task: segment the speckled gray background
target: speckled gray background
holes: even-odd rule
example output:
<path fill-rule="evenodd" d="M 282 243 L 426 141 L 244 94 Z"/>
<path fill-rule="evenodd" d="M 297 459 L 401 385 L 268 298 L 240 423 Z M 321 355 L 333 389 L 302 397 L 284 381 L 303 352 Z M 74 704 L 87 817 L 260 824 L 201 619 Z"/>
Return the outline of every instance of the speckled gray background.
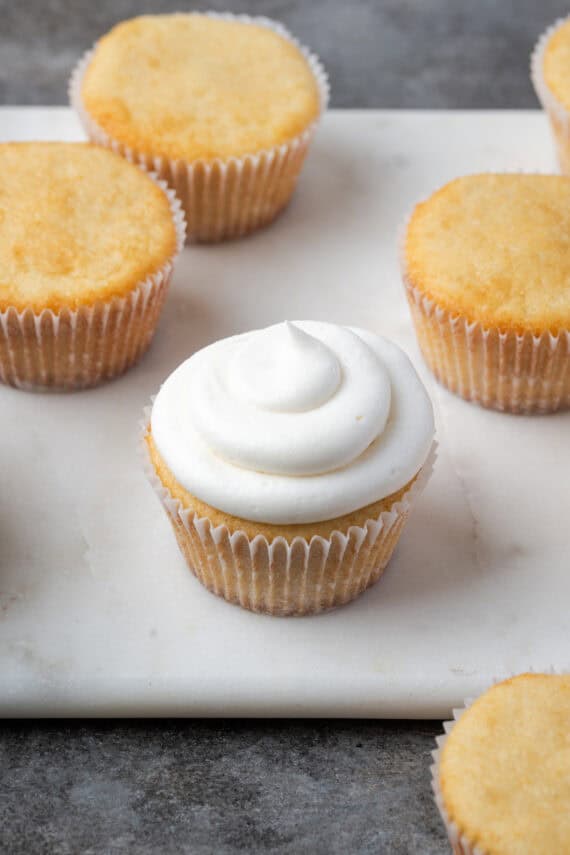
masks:
<path fill-rule="evenodd" d="M 15 725 L 5 729 L 0 745 L 2 796 L 0 800 L 0 837 L 3 853 L 18 855 L 45 853 L 104 855 L 108 853 L 219 855 L 270 853 L 277 855 L 375 853 L 438 855 L 447 851 L 429 790 L 428 767 L 434 725 L 417 723 L 403 727 L 393 723 L 302 722 L 185 722 Z"/>
<path fill-rule="evenodd" d="M 330 72 L 333 86 L 333 107 L 406 107 L 410 108 L 505 107 L 533 107 L 536 102 L 527 76 L 528 56 L 537 35 L 553 20 L 569 11 L 568 4 L 559 0 L 352 0 L 215 0 L 201 4 L 169 0 L 18 0 L 0 0 L 0 102 L 15 104 L 65 104 L 67 74 L 81 52 L 117 21 L 139 13 L 200 8 L 264 14 L 281 20 L 303 41 L 319 53 Z"/>
<path fill-rule="evenodd" d="M 430 751 L 440 723 L 326 722 L 160 722 L 60 723 L 5 723 L 0 733 L 0 852 L 8 855 L 140 853 L 219 855 L 270 853 L 274 855 L 441 855 L 449 851 L 429 792 Z M 322 56 L 332 78 L 333 106 L 426 108 L 533 107 L 536 103 L 528 78 L 528 55 L 537 36 L 551 20 L 569 11 L 565 3 L 550 0 L 311 0 L 226 0 L 208 3 L 209 8 L 264 14 L 280 19 Z M 197 8 L 196 4 L 162 0 L 91 0 L 85 3 L 60 0 L 0 0 L 0 102 L 12 104 L 65 104 L 68 71 L 84 49 L 117 20 L 140 12 Z"/>

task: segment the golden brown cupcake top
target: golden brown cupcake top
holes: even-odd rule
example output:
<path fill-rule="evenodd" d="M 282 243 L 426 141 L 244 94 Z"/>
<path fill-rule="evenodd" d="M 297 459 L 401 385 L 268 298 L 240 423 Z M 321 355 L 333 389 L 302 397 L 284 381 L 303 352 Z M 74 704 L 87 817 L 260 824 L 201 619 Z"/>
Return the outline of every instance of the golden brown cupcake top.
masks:
<path fill-rule="evenodd" d="M 406 278 L 410 284 L 452 314 L 460 314 L 469 320 L 510 331 L 539 333 L 570 328 L 570 177 L 515 174 L 481 174 L 459 178 L 446 185 L 415 208 L 409 223 L 405 240 L 404 259 Z"/>
<path fill-rule="evenodd" d="M 543 75 L 546 84 L 557 99 L 565 108 L 570 109 L 570 18 L 560 25 L 552 34 L 546 43 L 543 60 Z"/>
<path fill-rule="evenodd" d="M 119 24 L 99 41 L 86 71 L 81 92 L 84 105 L 95 122 L 113 138 L 137 150 L 170 158 L 187 160 L 225 158 L 253 153 L 287 142 L 307 128 L 317 118 L 320 108 L 318 87 L 305 57 L 292 42 L 264 26 L 235 20 L 224 20 L 198 14 L 174 14 L 138 17 Z"/>
<path fill-rule="evenodd" d="M 152 273 L 157 272 L 176 251 L 176 232 L 168 200 L 164 192 L 142 171 L 114 153 L 90 144 L 30 142 L 0 144 L 0 311 L 14 306 L 18 310 L 30 308 L 37 312 L 47 308 L 57 311 L 65 307 L 71 309 L 125 294 Z"/>
<path fill-rule="evenodd" d="M 448 815 L 473 845 L 477 845 L 489 855 L 551 855 L 568 851 L 570 835 L 570 676 L 526 674 L 497 685 L 482 696 L 461 716 L 446 740 L 440 760 L 440 786 Z"/>

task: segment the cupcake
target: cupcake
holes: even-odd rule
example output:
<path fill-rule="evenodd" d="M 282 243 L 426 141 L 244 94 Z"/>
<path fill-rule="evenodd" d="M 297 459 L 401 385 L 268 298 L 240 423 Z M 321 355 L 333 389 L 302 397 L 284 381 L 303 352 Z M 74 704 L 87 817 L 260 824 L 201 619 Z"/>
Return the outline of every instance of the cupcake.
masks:
<path fill-rule="evenodd" d="M 439 381 L 456 394 L 487 407 L 515 413 L 552 412 L 570 406 L 570 178 L 542 175 L 506 174 L 483 174 L 457 178 L 415 207 L 407 226 L 402 249 L 403 278 L 420 347 L 427 363 Z"/>
<path fill-rule="evenodd" d="M 561 171 L 566 174 L 570 173 L 570 17 L 558 21 L 544 33 L 537 43 L 531 59 L 531 77 L 537 95 L 550 121 L 557 151 Z"/>
<path fill-rule="evenodd" d="M 168 285 L 174 259 L 183 241 L 184 221 L 174 194 L 142 171 L 111 152 L 90 144 L 33 142 L 0 144 L 0 360 L 0 381 L 19 388 L 39 390 L 72 390 L 95 385 L 123 373 L 143 354 L 151 341 Z"/>
<path fill-rule="evenodd" d="M 71 79 L 70 98 L 90 139 L 154 170 L 174 188 L 186 211 L 188 239 L 200 241 L 214 241 L 244 235 L 272 221 L 290 200 L 320 113 L 325 109 L 328 97 L 327 79 L 321 64 L 280 25 L 265 18 L 191 13 L 135 17 L 116 26 L 81 60 Z"/>
<path fill-rule="evenodd" d="M 494 686 L 463 712 L 458 720 L 447 727 L 447 737 L 440 738 L 432 773 L 436 799 L 446 826 L 454 852 L 463 855 L 559 855 L 570 851 L 570 675 L 524 674 Z"/>
<path fill-rule="evenodd" d="M 163 384 L 145 421 L 143 448 L 150 478 L 163 503 L 191 572 L 211 591 L 250 610 L 278 615 L 300 615 L 314 613 L 346 603 L 377 581 L 390 558 L 410 510 L 430 471 L 434 426 L 431 403 L 408 358 L 394 345 L 366 331 L 317 322 L 282 323 L 216 342 L 185 361 Z"/>

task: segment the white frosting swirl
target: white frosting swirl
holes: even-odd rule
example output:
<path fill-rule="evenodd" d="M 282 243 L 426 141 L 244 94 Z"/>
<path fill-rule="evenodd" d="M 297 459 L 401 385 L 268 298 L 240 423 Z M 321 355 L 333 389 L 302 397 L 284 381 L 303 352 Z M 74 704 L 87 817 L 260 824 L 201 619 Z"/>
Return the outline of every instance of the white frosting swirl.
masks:
<path fill-rule="evenodd" d="M 424 464 L 435 433 L 431 403 L 407 356 L 396 346 L 368 332 L 319 322 L 285 323 L 219 341 L 194 354 L 167 379 L 154 402 L 150 426 L 157 449 L 179 483 L 199 499 L 227 513 L 250 520 L 278 524 L 306 523 L 335 518 L 388 496 L 408 483 Z"/>

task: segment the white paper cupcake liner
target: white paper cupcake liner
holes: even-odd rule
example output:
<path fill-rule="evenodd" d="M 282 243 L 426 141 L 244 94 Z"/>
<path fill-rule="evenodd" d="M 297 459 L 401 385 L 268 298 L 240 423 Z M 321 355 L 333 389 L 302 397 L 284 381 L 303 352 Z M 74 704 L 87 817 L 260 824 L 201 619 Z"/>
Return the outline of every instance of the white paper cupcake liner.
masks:
<path fill-rule="evenodd" d="M 183 506 L 161 482 L 153 466 L 145 439 L 150 421 L 151 407 L 145 409 L 140 426 L 139 447 L 146 475 L 170 519 L 181 550 L 190 569 L 203 585 L 215 594 L 252 611 L 282 616 L 315 614 L 349 602 L 377 581 L 388 563 L 413 505 L 421 493 L 432 471 L 436 456 L 435 442 L 420 472 L 400 501 L 363 526 L 351 526 L 347 532 L 335 531 L 329 537 L 315 536 L 309 542 L 298 536 L 289 542 L 281 536 L 269 541 L 261 534 L 251 538 L 243 531 L 230 532 L 225 525 L 214 526 L 207 518 L 201 518 Z"/>
<path fill-rule="evenodd" d="M 468 400 L 489 408 L 518 414 L 549 413 L 570 407 L 570 333 L 565 330 L 555 335 L 547 331 L 541 335 L 508 333 L 479 324 L 451 314 L 421 293 L 406 280 L 406 290 L 419 343 L 426 362 L 438 380 L 451 391 Z"/>
<path fill-rule="evenodd" d="M 139 283 L 124 297 L 116 297 L 74 310 L 64 308 L 57 313 L 48 308 L 37 314 L 30 307 L 20 312 L 12 306 L 0 312 L 0 382 L 29 391 L 71 391 L 94 386 L 120 375 L 136 362 L 150 345 L 167 291 L 175 259 L 184 245 L 185 223 L 179 200 L 171 189 L 154 175 L 149 174 L 167 196 L 176 230 L 176 252 L 160 269 Z"/>
<path fill-rule="evenodd" d="M 562 330 L 555 334 L 548 331 L 538 335 L 528 332 L 520 334 L 484 325 L 449 312 L 414 286 L 408 277 L 405 253 L 405 240 L 409 217 L 400 231 L 400 261 L 401 273 L 419 345 L 426 363 L 439 382 L 452 392 L 467 400 L 488 408 L 516 414 L 547 414 L 570 407 L 570 330 Z"/>
<path fill-rule="evenodd" d="M 545 31 L 539 39 L 531 55 L 531 79 L 537 96 L 551 123 L 560 167 L 563 173 L 570 174 L 570 113 L 558 100 L 548 87 L 544 77 L 544 57 L 547 43 L 556 30 L 569 19 L 568 17 L 559 19 Z"/>
<path fill-rule="evenodd" d="M 83 55 L 70 77 L 69 98 L 89 138 L 98 144 L 112 149 L 130 161 L 137 162 L 154 171 L 175 189 L 185 211 L 187 223 L 187 237 L 188 241 L 211 242 L 243 236 L 271 222 L 287 204 L 293 192 L 311 141 L 321 116 L 328 104 L 330 90 L 327 75 L 318 57 L 298 42 L 282 24 L 265 17 L 207 12 L 210 17 L 259 25 L 272 30 L 293 43 L 305 57 L 319 89 L 320 109 L 319 116 L 303 132 L 286 143 L 248 155 L 224 159 L 202 160 L 172 159 L 133 149 L 110 137 L 87 112 L 81 97 L 83 77 L 94 51 L 95 46 Z"/>
<path fill-rule="evenodd" d="M 473 843 L 461 832 L 456 823 L 451 820 L 445 806 L 440 784 L 440 763 L 444 746 L 456 723 L 471 705 L 475 702 L 476 698 L 467 698 L 462 707 L 452 710 L 452 719 L 442 723 L 444 733 L 436 737 L 436 748 L 432 752 L 433 763 L 430 767 L 431 777 L 431 785 L 435 802 L 445 827 L 454 855 L 489 855 L 486 851 Z M 496 678 L 492 680 L 488 688 L 513 677 L 518 675 L 512 674 L 506 677 Z M 537 673 L 562 674 L 563 670 L 556 668 L 550 668 L 536 672 Z M 528 669 L 527 673 L 535 673 L 533 669 Z"/>

